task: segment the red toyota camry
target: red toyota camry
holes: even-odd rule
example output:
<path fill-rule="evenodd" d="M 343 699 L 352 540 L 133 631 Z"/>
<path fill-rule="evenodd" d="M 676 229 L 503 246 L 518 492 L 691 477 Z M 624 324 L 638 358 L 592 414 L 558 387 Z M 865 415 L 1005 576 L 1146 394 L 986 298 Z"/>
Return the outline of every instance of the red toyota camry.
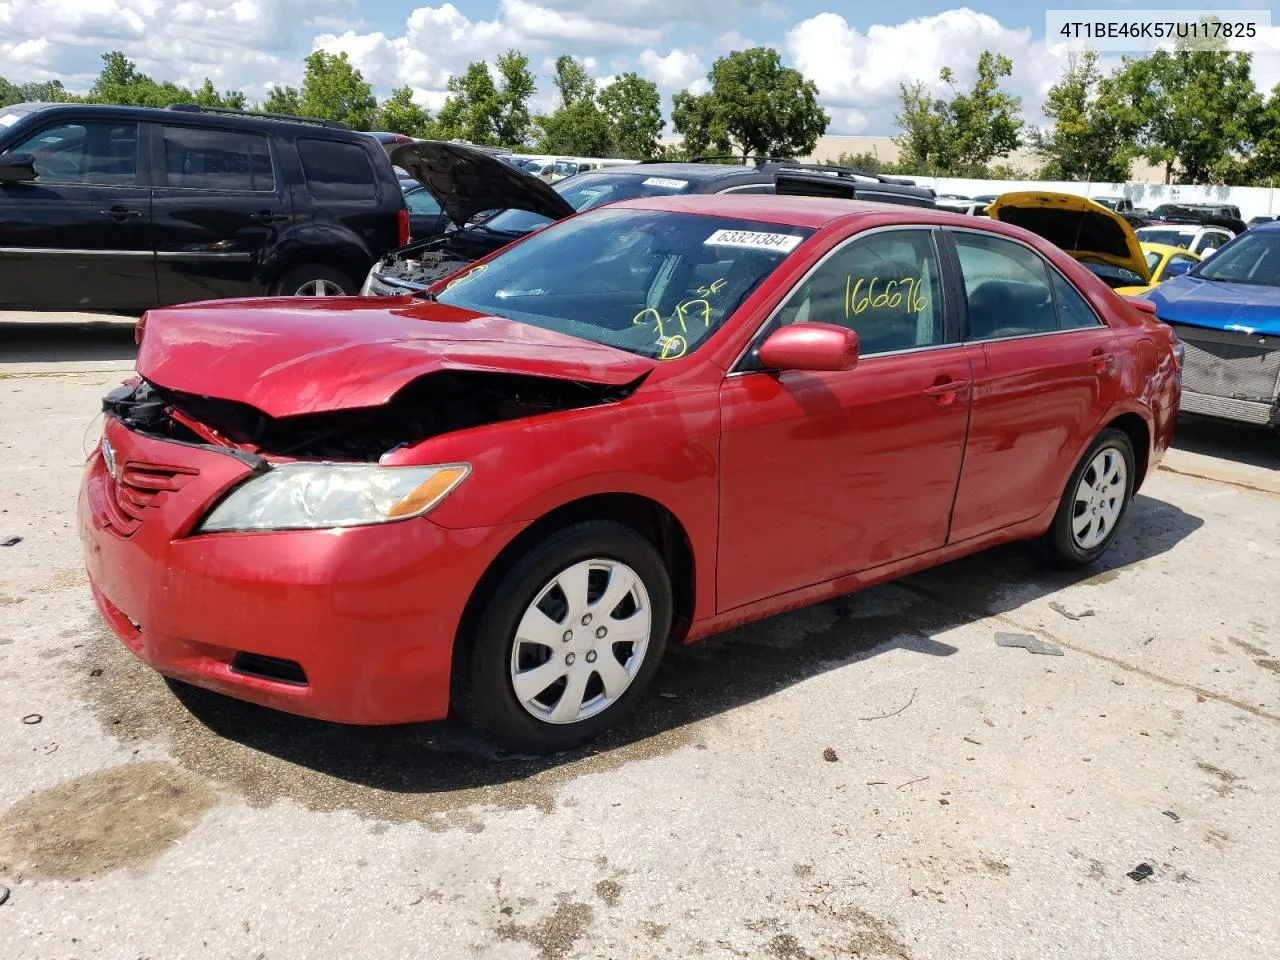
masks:
<path fill-rule="evenodd" d="M 1010 541 L 1037 537 L 1060 562 L 1087 565 L 1112 544 L 1133 494 L 1169 444 L 1181 387 L 1176 337 L 1138 304 L 1124 300 L 1064 252 L 1019 227 L 925 210 L 808 198 L 694 196 L 624 202 L 559 222 L 414 298 L 225 301 L 152 311 L 141 326 L 138 377 L 107 396 L 104 432 L 85 472 L 78 519 L 94 594 L 106 621 L 135 653 L 166 676 L 297 714 L 362 725 L 429 720 L 456 713 L 522 750 L 556 750 L 580 743 L 619 719 L 642 697 L 666 647 Z"/>

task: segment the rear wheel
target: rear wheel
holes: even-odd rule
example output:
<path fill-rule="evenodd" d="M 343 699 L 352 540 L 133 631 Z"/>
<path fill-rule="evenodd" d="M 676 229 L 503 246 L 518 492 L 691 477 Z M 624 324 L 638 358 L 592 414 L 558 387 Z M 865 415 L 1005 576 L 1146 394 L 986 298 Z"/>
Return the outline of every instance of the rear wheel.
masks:
<path fill-rule="evenodd" d="M 356 287 L 350 278 L 341 271 L 324 264 L 305 264 L 287 271 L 276 283 L 273 288 L 273 294 L 280 296 L 345 296 L 355 294 Z"/>
<path fill-rule="evenodd" d="M 1131 501 L 1136 474 L 1134 450 L 1128 435 L 1117 429 L 1106 429 L 1099 435 L 1084 454 L 1068 482 L 1052 527 L 1046 534 L 1043 542 L 1050 558 L 1061 565 L 1078 567 L 1092 563 L 1110 547 Z"/>
<path fill-rule="evenodd" d="M 462 717 L 516 750 L 538 753 L 554 752 L 582 744 L 625 716 L 642 696 L 659 664 L 671 624 L 672 594 L 668 572 L 655 546 L 633 529 L 613 522 L 593 521 L 574 525 L 552 535 L 516 562 L 492 590 L 471 640 L 470 653 L 461 664 L 454 696 Z"/>

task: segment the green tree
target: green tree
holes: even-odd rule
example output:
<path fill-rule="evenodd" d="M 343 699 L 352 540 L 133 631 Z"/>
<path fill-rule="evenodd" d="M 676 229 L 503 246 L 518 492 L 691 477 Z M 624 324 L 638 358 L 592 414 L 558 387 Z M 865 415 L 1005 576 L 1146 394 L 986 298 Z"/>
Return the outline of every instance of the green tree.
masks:
<path fill-rule="evenodd" d="M 558 92 L 558 107 L 549 115 L 542 115 L 535 119 L 540 130 L 539 147 L 542 152 L 575 156 L 604 156 L 613 151 L 613 132 L 609 120 L 597 104 L 595 83 L 580 62 L 567 54 L 557 58 L 553 82 Z"/>
<path fill-rule="evenodd" d="M 1034 150 L 1046 161 L 1040 177 L 1051 180 L 1088 180 L 1116 182 L 1128 180 L 1131 160 L 1137 149 L 1133 124 L 1116 109 L 1117 103 L 1111 85 L 1103 83 L 1104 78 L 1098 66 L 1098 53 L 1087 49 L 1082 55 L 1071 55 L 1063 75 L 1048 91 L 1043 110 L 1052 123 L 1051 129 L 1032 131 L 1031 138 Z"/>
<path fill-rule="evenodd" d="M 1280 85 L 1276 85 L 1264 105 L 1257 110 L 1252 122 L 1253 147 L 1239 174 L 1239 180 L 1260 185 L 1273 185 L 1276 178 L 1280 176 Z"/>
<path fill-rule="evenodd" d="M 377 102 L 361 73 L 350 61 L 345 51 L 335 54 L 318 49 L 304 59 L 305 70 L 300 99 L 300 112 L 306 116 L 343 122 L 355 130 L 369 130 L 376 114 Z"/>
<path fill-rule="evenodd" d="M 530 69 L 528 57 L 516 50 L 510 49 L 497 58 L 496 64 L 502 88 L 497 93 L 498 109 L 493 121 L 494 126 L 493 135 L 499 145 L 514 147 L 522 145 L 529 139 L 532 121 L 527 104 L 535 91 L 536 81 Z"/>
<path fill-rule="evenodd" d="M 1264 103 L 1252 80 L 1249 55 L 1218 50 L 1184 49 L 1171 52 L 1160 50 L 1142 59 L 1128 59 L 1104 87 L 1116 101 L 1114 112 L 1118 121 L 1137 130 L 1138 153 L 1151 163 L 1163 167 L 1167 184 L 1176 178 L 1181 182 L 1221 182 L 1238 167 L 1240 154 L 1248 153 L 1259 126 L 1258 119 Z"/>
<path fill-rule="evenodd" d="M 103 67 L 90 89 L 87 99 L 91 102 L 134 106 L 163 107 L 173 103 L 198 103 L 205 106 L 219 106 L 242 107 L 245 102 L 244 93 L 237 91 L 218 92 L 208 78 L 196 92 L 169 81 L 159 83 L 137 69 L 137 65 L 118 50 L 102 54 Z"/>
<path fill-rule="evenodd" d="M 1020 145 L 1020 99 L 1000 89 L 1000 81 L 1012 74 L 1012 61 L 1006 56 L 984 51 L 977 60 L 975 84 L 967 91 L 960 91 L 951 67 L 943 67 L 938 77 L 951 93 L 949 99 L 934 98 L 921 81 L 901 88 L 902 112 L 895 118 L 903 132 L 896 140 L 907 161 L 923 169 L 954 174 L 970 174 L 983 169 L 991 159 L 1006 155 Z"/>
<path fill-rule="evenodd" d="M 783 66 L 777 50 L 758 46 L 744 51 L 736 51 L 716 60 L 708 76 L 712 89 L 702 96 L 683 91 L 674 96 L 672 119 L 675 130 L 683 135 L 689 150 L 700 152 L 709 147 L 740 153 L 744 159 L 754 154 L 791 157 L 811 152 L 831 119 L 817 104 L 818 87 L 797 71 Z"/>
<path fill-rule="evenodd" d="M 451 76 L 447 83 L 449 95 L 437 117 L 438 135 L 445 139 L 459 139 L 478 144 L 497 145 L 496 124 L 501 108 L 498 91 L 486 62 L 470 63 L 465 73 Z"/>
<path fill-rule="evenodd" d="M 631 72 L 622 74 L 597 95 L 600 108 L 612 129 L 613 146 L 620 155 L 635 159 L 648 159 L 656 155 L 663 122 L 660 97 L 656 84 Z"/>
<path fill-rule="evenodd" d="M 942 123 L 939 110 L 935 110 L 935 101 L 922 81 L 915 81 L 912 85 L 900 84 L 901 112 L 895 116 L 895 122 L 902 132 L 894 140 L 900 151 L 900 161 L 912 169 L 926 170 L 936 165 L 936 156 L 939 152 L 940 130 Z"/>
<path fill-rule="evenodd" d="M 0 76 L 0 106 L 18 103 L 35 102 L 74 102 L 80 99 L 66 91 L 61 82 L 57 80 L 14 84 Z"/>
<path fill-rule="evenodd" d="M 404 86 L 394 90 L 391 96 L 382 102 L 378 112 L 376 124 L 378 129 L 414 137 L 431 137 L 433 123 L 430 113 L 413 101 L 411 87 Z"/>
<path fill-rule="evenodd" d="M 274 84 L 269 94 L 260 108 L 266 112 L 293 115 L 302 115 L 302 103 L 300 91 L 292 86 L 281 87 Z"/>

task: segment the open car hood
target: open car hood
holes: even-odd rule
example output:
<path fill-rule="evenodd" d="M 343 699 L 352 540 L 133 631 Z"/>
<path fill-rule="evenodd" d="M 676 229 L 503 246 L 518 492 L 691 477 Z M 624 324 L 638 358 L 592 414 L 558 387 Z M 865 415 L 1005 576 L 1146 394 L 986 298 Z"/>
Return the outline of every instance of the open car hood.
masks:
<path fill-rule="evenodd" d="M 425 141 L 403 144 L 390 151 L 391 162 L 405 170 L 434 196 L 447 216 L 460 228 L 483 211 L 513 208 L 529 211 L 557 221 L 571 215 L 576 211 L 543 180 L 472 146 L 444 141 Z"/>
<path fill-rule="evenodd" d="M 280 298 L 213 301 L 147 312 L 136 367 L 140 376 L 161 387 L 189 394 L 243 403 L 273 417 L 382 406 L 412 381 L 441 370 L 524 375 L 618 387 L 632 383 L 651 370 L 657 361 L 600 344 L 503 318 L 407 297 L 389 298 Z"/>
<path fill-rule="evenodd" d="M 1150 272 L 1133 228 L 1124 217 L 1084 197 L 1060 193 L 1031 191 L 1001 194 L 987 208 L 986 213 L 992 219 L 1018 226 L 1037 234 L 1059 247 L 1075 259 L 1105 263 L 1136 273 L 1147 284 L 1150 280 Z"/>

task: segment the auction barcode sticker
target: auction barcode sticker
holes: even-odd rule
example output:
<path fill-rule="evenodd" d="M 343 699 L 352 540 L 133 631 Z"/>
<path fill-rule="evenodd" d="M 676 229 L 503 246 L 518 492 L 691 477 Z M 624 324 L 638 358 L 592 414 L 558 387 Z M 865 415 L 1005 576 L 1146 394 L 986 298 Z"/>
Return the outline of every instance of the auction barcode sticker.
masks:
<path fill-rule="evenodd" d="M 714 233 L 704 241 L 704 245 L 721 246 L 768 250 L 790 253 L 802 242 L 803 238 L 799 236 L 776 233 L 742 231 L 721 229 Z"/>
<path fill-rule="evenodd" d="M 642 185 L 659 187 L 676 190 L 682 190 L 688 186 L 688 181 L 686 180 L 658 177 L 650 177 L 642 181 Z"/>

